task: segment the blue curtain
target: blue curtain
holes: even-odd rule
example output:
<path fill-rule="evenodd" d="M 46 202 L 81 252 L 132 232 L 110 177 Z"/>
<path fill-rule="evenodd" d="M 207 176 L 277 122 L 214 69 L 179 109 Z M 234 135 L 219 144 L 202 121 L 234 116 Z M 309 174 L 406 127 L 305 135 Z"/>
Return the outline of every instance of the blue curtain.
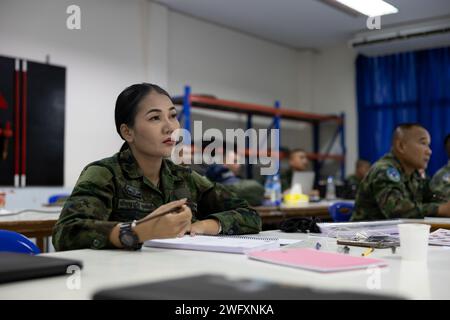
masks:
<path fill-rule="evenodd" d="M 435 49 L 395 54 L 377 57 L 358 56 L 356 63 L 357 67 L 357 105 L 358 111 L 359 153 L 360 157 L 374 162 L 390 149 L 392 133 L 396 125 L 405 122 L 417 122 L 422 124 L 430 133 L 432 139 L 431 146 L 433 153 L 428 169 L 430 176 L 448 161 L 443 144 L 444 137 L 450 133 L 450 48 Z"/>

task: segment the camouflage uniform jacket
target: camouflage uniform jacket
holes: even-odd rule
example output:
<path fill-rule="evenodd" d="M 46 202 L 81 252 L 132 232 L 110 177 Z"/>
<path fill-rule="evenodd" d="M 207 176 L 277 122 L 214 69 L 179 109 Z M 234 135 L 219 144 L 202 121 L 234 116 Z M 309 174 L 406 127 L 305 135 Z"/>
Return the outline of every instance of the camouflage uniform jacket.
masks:
<path fill-rule="evenodd" d="M 118 222 L 124 222 L 141 219 L 163 204 L 179 199 L 188 198 L 193 215 L 192 221 L 210 218 L 215 218 L 219 220 L 224 234 L 234 234 L 257 233 L 261 230 L 261 220 L 257 212 L 250 208 L 246 201 L 237 198 L 235 194 L 226 189 L 222 185 L 213 183 L 186 167 L 178 166 L 169 160 L 163 159 L 160 176 L 160 189 L 156 188 L 142 173 L 130 150 L 126 149 L 111 157 L 87 165 L 82 172 L 70 196 L 67 200 L 53 231 L 53 244 L 57 250 L 69 250 L 85 248 L 101 249 L 114 247 L 109 240 L 109 236 L 112 229 Z"/>
<path fill-rule="evenodd" d="M 450 201 L 450 160 L 447 165 L 443 167 L 438 171 L 436 173 L 433 177 L 430 183 L 430 188 L 435 195 L 440 199 L 445 202 Z"/>
<path fill-rule="evenodd" d="M 393 219 L 398 218 L 422 218 L 425 216 L 436 216 L 440 202 L 432 195 L 426 179 L 421 178 L 417 171 L 413 172 L 410 176 L 406 175 L 400 163 L 393 154 L 388 153 L 376 162 L 371 168 L 359 186 L 355 203 L 355 212 L 352 217 L 352 221 Z"/>

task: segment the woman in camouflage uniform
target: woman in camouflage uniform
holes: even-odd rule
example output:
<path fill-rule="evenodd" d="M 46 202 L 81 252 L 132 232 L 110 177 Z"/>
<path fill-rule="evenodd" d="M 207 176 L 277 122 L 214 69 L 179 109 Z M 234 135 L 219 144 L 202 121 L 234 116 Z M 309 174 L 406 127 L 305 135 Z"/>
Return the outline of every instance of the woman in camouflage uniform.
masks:
<path fill-rule="evenodd" d="M 258 214 L 234 194 L 219 184 L 215 184 L 186 167 L 176 165 L 168 159 L 175 144 L 171 137 L 173 132 L 180 127 L 175 108 L 168 93 L 156 85 L 144 83 L 133 85 L 125 89 L 117 98 L 115 110 L 115 122 L 117 131 L 125 142 L 119 153 L 111 157 L 91 163 L 84 168 L 71 195 L 66 202 L 53 233 L 53 244 L 57 250 L 118 248 L 139 249 L 144 241 L 149 239 L 174 237 L 186 234 L 233 234 L 256 233 L 261 230 L 261 220 Z M 171 212 L 155 218 L 151 218 L 165 212 Z"/>

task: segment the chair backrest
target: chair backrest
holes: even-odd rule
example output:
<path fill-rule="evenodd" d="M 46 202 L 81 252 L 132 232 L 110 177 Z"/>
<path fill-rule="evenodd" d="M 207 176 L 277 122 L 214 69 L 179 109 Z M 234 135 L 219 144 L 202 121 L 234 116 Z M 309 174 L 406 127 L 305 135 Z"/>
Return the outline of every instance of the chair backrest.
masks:
<path fill-rule="evenodd" d="M 345 222 L 349 221 L 354 211 L 354 204 L 346 202 L 339 202 L 335 203 L 329 207 L 329 213 L 334 222 Z"/>
<path fill-rule="evenodd" d="M 19 233 L 7 230 L 0 230 L 0 253 L 1 251 L 30 254 L 34 255 L 41 253 L 40 249 L 31 241 L 23 235 Z"/>

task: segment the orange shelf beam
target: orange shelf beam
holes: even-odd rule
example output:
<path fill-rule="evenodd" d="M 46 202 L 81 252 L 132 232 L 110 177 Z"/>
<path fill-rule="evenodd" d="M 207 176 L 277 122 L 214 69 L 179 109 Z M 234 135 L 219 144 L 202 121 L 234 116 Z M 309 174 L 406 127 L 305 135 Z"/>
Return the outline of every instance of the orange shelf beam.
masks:
<path fill-rule="evenodd" d="M 341 125 L 342 120 L 339 116 L 331 115 L 325 115 L 303 112 L 291 109 L 282 108 L 278 109 L 271 107 L 262 105 L 238 102 L 234 101 L 196 95 L 190 95 L 190 102 L 192 106 L 200 108 L 242 113 L 256 115 L 273 117 L 274 116 L 279 116 L 284 119 L 299 120 L 311 122 L 334 121 Z M 182 104 L 182 98 L 174 98 L 174 104 Z"/>

